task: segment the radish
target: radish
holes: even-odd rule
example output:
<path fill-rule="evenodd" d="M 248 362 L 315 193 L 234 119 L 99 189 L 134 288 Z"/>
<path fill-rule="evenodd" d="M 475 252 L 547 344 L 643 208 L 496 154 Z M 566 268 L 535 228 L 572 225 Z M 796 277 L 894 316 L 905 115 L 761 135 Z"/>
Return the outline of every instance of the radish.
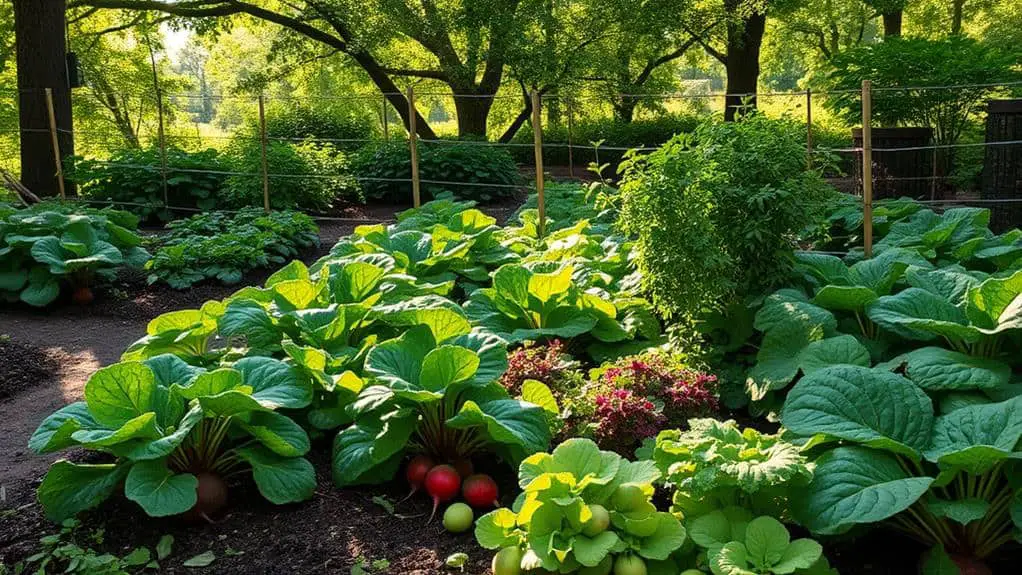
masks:
<path fill-rule="evenodd" d="M 616 560 L 614 564 L 614 575 L 647 575 L 647 568 L 645 562 L 639 557 L 635 555 L 621 555 Z"/>
<path fill-rule="evenodd" d="M 205 472 L 196 474 L 197 484 L 196 489 L 197 501 L 191 509 L 182 514 L 183 519 L 196 522 L 204 520 L 212 523 L 211 516 L 221 510 L 227 503 L 227 487 L 225 482 L 216 474 Z"/>
<path fill-rule="evenodd" d="M 432 468 L 425 477 L 425 490 L 433 498 L 433 510 L 428 522 L 431 522 L 440 503 L 448 501 L 454 498 L 459 492 L 461 485 L 461 479 L 456 470 L 452 467 L 448 465 L 439 465 Z"/>
<path fill-rule="evenodd" d="M 463 533 L 473 526 L 474 515 L 472 509 L 467 505 L 463 503 L 454 503 L 448 507 L 443 516 L 443 525 L 450 533 Z"/>
<path fill-rule="evenodd" d="M 522 551 L 517 547 L 505 547 L 498 552 L 493 558 L 491 566 L 494 575 L 521 575 L 521 567 Z"/>
<path fill-rule="evenodd" d="M 79 286 L 73 290 L 71 298 L 74 303 L 78 305 L 87 305 L 93 302 L 94 298 L 94 294 L 90 288 L 86 286 Z"/>
<path fill-rule="evenodd" d="M 401 501 L 404 501 L 411 497 L 421 489 L 428 473 L 434 467 L 434 463 L 432 459 L 425 455 L 418 455 L 409 462 L 406 469 L 406 478 L 411 487 L 411 492 Z"/>
<path fill-rule="evenodd" d="M 454 462 L 453 466 L 458 471 L 459 475 L 463 480 L 473 475 L 474 471 L 474 467 L 470 459 L 466 458 L 462 458 Z"/>
<path fill-rule="evenodd" d="M 473 507 L 480 508 L 498 507 L 498 486 L 492 478 L 484 474 L 477 474 L 469 477 L 464 481 L 462 493 L 465 500 Z"/>

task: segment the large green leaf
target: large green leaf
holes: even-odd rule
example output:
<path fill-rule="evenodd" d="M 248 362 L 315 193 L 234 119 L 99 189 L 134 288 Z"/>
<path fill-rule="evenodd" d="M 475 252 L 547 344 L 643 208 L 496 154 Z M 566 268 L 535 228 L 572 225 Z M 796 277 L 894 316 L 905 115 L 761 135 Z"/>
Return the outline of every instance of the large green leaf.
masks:
<path fill-rule="evenodd" d="M 545 413 L 541 407 L 518 400 L 507 399 L 486 402 L 480 405 L 472 401 L 465 401 L 457 415 L 447 420 L 446 426 L 455 429 L 465 429 L 475 427 L 482 427 L 489 438 L 497 443 L 519 447 L 515 452 L 521 453 L 523 457 L 548 448 L 550 440 L 550 432 Z"/>
<path fill-rule="evenodd" d="M 261 446 L 249 446 L 236 449 L 237 455 L 248 463 L 252 468 L 254 480 L 260 492 L 267 500 L 279 505 L 303 501 L 312 497 L 316 487 L 315 470 L 309 461 L 301 457 L 283 457 Z"/>
<path fill-rule="evenodd" d="M 270 409 L 302 409 L 311 403 L 313 394 L 311 382 L 293 367 L 279 360 L 263 357 L 246 357 L 235 363 L 233 367 L 243 374 L 244 384 L 252 388 L 252 396 L 264 406 Z"/>
<path fill-rule="evenodd" d="M 73 433 L 83 428 L 91 428 L 101 426 L 92 417 L 85 402 L 75 402 L 64 407 L 45 418 L 29 439 L 28 447 L 37 453 L 49 453 L 61 450 L 76 444 L 72 437 Z"/>
<path fill-rule="evenodd" d="M 855 366 L 835 366 L 822 369 L 804 378 L 792 388 L 782 411 L 781 420 L 786 428 L 801 436 L 810 437 L 820 434 L 877 448 L 889 450 L 916 458 L 929 446 L 934 419 L 932 402 L 924 392 L 910 381 L 896 374 Z"/>
<path fill-rule="evenodd" d="M 86 383 L 84 393 L 90 412 L 97 422 L 109 428 L 119 428 L 129 421 L 141 415 L 152 411 L 156 385 L 155 377 L 151 369 L 139 362 L 123 362 L 96 371 Z"/>
<path fill-rule="evenodd" d="M 95 465 L 75 464 L 65 460 L 59 460 L 52 465 L 38 489 L 37 494 L 48 518 L 58 522 L 72 517 L 78 513 L 98 505 L 112 494 L 128 472 L 130 466 L 117 464 L 101 464 Z"/>
<path fill-rule="evenodd" d="M 925 347 L 900 356 L 878 367 L 895 371 L 902 371 L 906 377 L 922 388 L 930 392 L 947 391 L 960 391 L 978 389 L 993 389 L 1008 385 L 1011 375 L 1011 367 L 999 361 L 975 357 L 941 348 Z"/>
<path fill-rule="evenodd" d="M 304 455 L 310 450 L 310 442 L 306 431 L 289 417 L 275 412 L 253 412 L 247 421 L 241 421 L 240 425 L 266 447 L 275 453 L 285 457 L 299 457 Z"/>
<path fill-rule="evenodd" d="M 882 297 L 868 307 L 867 313 L 872 321 L 896 334 L 909 339 L 929 341 L 941 336 L 971 342 L 977 340 L 980 336 L 979 332 L 969 326 L 965 312 L 943 297 L 919 288 L 909 288 L 895 295 Z"/>
<path fill-rule="evenodd" d="M 856 525 L 877 523 L 902 512 L 922 497 L 934 482 L 933 478 L 908 476 L 894 456 L 863 447 L 841 447 L 827 452 L 818 459 L 814 477 L 808 487 L 795 491 L 794 512 L 801 523 L 814 533 L 825 535 L 842 533 Z"/>
<path fill-rule="evenodd" d="M 150 460 L 136 463 L 128 474 L 125 483 L 125 494 L 127 498 L 139 504 L 149 516 L 158 517 L 175 515 L 186 512 L 196 504 L 198 480 L 194 475 L 186 473 L 177 474 L 167 468 L 166 460 Z"/>
<path fill-rule="evenodd" d="M 925 454 L 928 459 L 948 468 L 965 470 L 974 475 L 981 475 L 997 463 L 1009 458 L 1016 459 L 1022 458 L 1022 454 L 1016 450 L 1022 435 L 1022 396 L 999 403 L 964 407 L 937 418 L 933 428 L 933 440 Z"/>
<path fill-rule="evenodd" d="M 226 338 L 243 340 L 254 354 L 266 354 L 271 353 L 279 349 L 281 341 L 281 333 L 270 314 L 257 302 L 245 299 L 233 301 L 229 304 L 217 323 L 221 335 Z"/>
<path fill-rule="evenodd" d="M 981 328 L 998 332 L 1007 329 L 1013 329 L 1022 328 L 1022 269 L 1009 276 L 1002 278 L 991 278 L 970 289 L 967 295 L 967 304 L 966 311 L 970 321 Z"/>
<path fill-rule="evenodd" d="M 357 484 L 382 482 L 391 479 L 391 475 L 377 469 L 394 463 L 395 467 L 391 472 L 396 471 L 396 463 L 392 461 L 403 452 L 416 426 L 416 417 L 412 412 L 404 413 L 399 411 L 390 413 L 380 418 L 374 417 L 367 417 L 342 431 L 335 439 L 333 447 L 332 470 L 335 483 L 340 487 Z"/>

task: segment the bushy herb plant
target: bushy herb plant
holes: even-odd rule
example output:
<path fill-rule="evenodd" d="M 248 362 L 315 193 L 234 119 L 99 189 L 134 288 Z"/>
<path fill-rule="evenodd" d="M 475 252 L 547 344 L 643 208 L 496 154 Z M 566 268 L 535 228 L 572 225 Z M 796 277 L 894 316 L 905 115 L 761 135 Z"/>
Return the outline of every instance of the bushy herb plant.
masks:
<path fill-rule="evenodd" d="M 296 257 L 305 249 L 319 245 L 318 228 L 310 217 L 298 212 L 288 211 L 266 213 L 258 208 L 246 208 L 235 214 L 224 212 L 211 212 L 172 222 L 168 227 L 171 231 L 159 240 L 160 246 L 145 267 L 149 272 L 149 283 L 164 282 L 176 289 L 185 289 L 199 282 L 214 279 L 228 285 L 240 282 L 245 274 L 252 270 L 279 264 Z"/>

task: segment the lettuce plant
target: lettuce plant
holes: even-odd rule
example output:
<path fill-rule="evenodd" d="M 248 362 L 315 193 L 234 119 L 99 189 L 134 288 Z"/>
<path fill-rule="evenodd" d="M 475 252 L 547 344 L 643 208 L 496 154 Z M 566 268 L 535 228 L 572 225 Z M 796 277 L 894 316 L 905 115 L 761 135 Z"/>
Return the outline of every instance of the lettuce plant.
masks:
<path fill-rule="evenodd" d="M 278 409 L 298 409 L 310 404 L 312 392 L 309 384 L 294 368 L 271 358 L 243 358 L 229 367 L 210 370 L 193 367 L 173 355 L 164 355 L 141 362 L 123 362 L 97 371 L 85 385 L 85 401 L 70 404 L 45 419 L 29 440 L 29 448 L 38 453 L 49 453 L 77 446 L 107 454 L 115 460 L 111 463 L 77 464 L 62 459 L 53 464 L 37 491 L 48 517 L 58 522 L 100 504 L 123 483 L 125 495 L 154 517 L 185 513 L 197 505 L 197 475 L 212 474 L 225 478 L 250 471 L 261 494 L 273 503 L 282 504 L 308 499 L 316 486 L 312 465 L 303 458 L 311 446 L 305 431 Z"/>
<path fill-rule="evenodd" d="M 770 516 L 753 517 L 747 510 L 740 508 L 729 508 L 708 513 L 692 522 L 689 534 L 695 543 L 706 550 L 708 564 L 714 575 L 738 575 L 767 574 L 781 575 L 796 574 L 806 575 L 832 572 L 818 542 L 805 538 L 792 541 L 788 531 L 781 522 Z"/>
<path fill-rule="evenodd" d="M 513 463 L 549 446 L 550 432 L 544 408 L 524 401 L 512 399 L 497 381 L 507 366 L 505 342 L 498 337 L 479 331 L 446 332 L 421 325 L 407 330 L 401 336 L 380 343 L 369 352 L 365 362 L 365 372 L 371 380 L 348 409 L 356 421 L 335 438 L 333 456 L 334 479 L 339 486 L 385 481 L 392 477 L 404 455 L 410 451 L 427 453 L 437 461 L 455 461 L 487 450 Z"/>
<path fill-rule="evenodd" d="M 812 466 L 796 446 L 775 435 L 767 435 L 750 428 L 741 430 L 733 420 L 723 422 L 712 419 L 691 419 L 687 431 L 665 430 L 658 435 L 651 456 L 666 480 L 674 489 L 672 510 L 688 520 L 722 508 L 739 507 L 756 513 L 782 516 L 791 493 L 807 484 L 812 477 Z"/>
<path fill-rule="evenodd" d="M 519 483 L 523 491 L 513 509 L 501 508 L 482 517 L 477 521 L 475 533 L 480 546 L 489 549 L 520 548 L 524 550 L 521 561 L 522 570 L 543 569 L 562 574 L 599 566 L 605 574 L 615 559 L 624 556 L 636 556 L 639 563 L 648 563 L 652 572 L 661 567 L 670 569 L 668 559 L 686 540 L 686 531 L 672 514 L 657 511 L 650 499 L 654 493 L 653 483 L 661 475 L 650 461 L 631 462 L 611 452 L 601 451 L 594 442 L 584 439 L 571 439 L 561 444 L 551 453 L 538 453 L 523 461 L 519 470 Z"/>
<path fill-rule="evenodd" d="M 899 374 L 853 366 L 833 366 L 804 377 L 789 393 L 782 415 L 782 422 L 792 433 L 808 440 L 816 455 L 814 477 L 806 488 L 798 491 L 792 508 L 796 518 L 811 531 L 822 536 L 843 533 L 858 525 L 884 523 L 928 545 L 944 547 L 949 553 L 984 559 L 1015 538 L 1022 521 L 1018 508 L 1017 462 L 1022 431 L 1022 396 L 997 403 L 970 404 L 941 415 L 935 415 L 932 401 L 920 386 Z M 968 378 L 951 375 L 946 379 L 968 385 Z"/>
<path fill-rule="evenodd" d="M 126 212 L 65 207 L 59 204 L 43 203 L 29 208 L 7 212 L 0 220 L 0 299 L 23 302 L 36 307 L 44 307 L 57 299 L 64 283 L 77 290 L 88 290 L 94 279 L 112 279 L 121 266 L 142 267 L 151 256 L 141 247 L 142 242 L 136 231 L 139 219 Z"/>

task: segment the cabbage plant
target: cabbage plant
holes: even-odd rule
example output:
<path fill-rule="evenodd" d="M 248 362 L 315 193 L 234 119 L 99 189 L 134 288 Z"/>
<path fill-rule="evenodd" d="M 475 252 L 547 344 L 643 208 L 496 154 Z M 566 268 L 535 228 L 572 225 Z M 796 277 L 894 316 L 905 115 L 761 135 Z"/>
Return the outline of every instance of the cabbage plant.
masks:
<path fill-rule="evenodd" d="M 86 383 L 83 402 L 72 403 L 46 418 L 29 440 L 29 447 L 37 453 L 50 453 L 77 446 L 106 454 L 113 462 L 80 464 L 61 459 L 53 464 L 37 491 L 48 518 L 59 521 L 100 504 L 122 485 L 126 497 L 140 505 L 151 517 L 183 514 L 196 507 L 199 477 L 208 473 L 224 479 L 249 471 L 261 494 L 276 505 L 309 499 L 316 485 L 313 466 L 303 457 L 311 447 L 305 430 L 277 410 L 304 408 L 311 400 L 311 387 L 294 368 L 274 359 L 255 357 L 242 359 L 230 366 L 211 370 L 193 367 L 173 355 L 164 355 L 141 362 L 123 362 L 98 370 Z"/>
<path fill-rule="evenodd" d="M 1022 525 L 1022 515 L 1018 511 L 1020 494 L 1016 476 L 1022 436 L 1022 396 L 1003 401 L 969 404 L 937 416 L 932 401 L 921 386 L 896 373 L 854 366 L 833 366 L 806 376 L 790 391 L 781 416 L 783 425 L 792 433 L 808 440 L 816 455 L 814 477 L 806 488 L 797 492 L 792 506 L 795 518 L 817 535 L 835 535 L 859 525 L 883 523 L 926 544 L 966 557 L 984 559 L 1015 538 Z M 945 385 L 970 385 L 969 378 L 937 366 L 936 371 L 946 370 Z"/>
<path fill-rule="evenodd" d="M 686 542 L 686 530 L 672 514 L 658 511 L 651 500 L 655 490 L 653 484 L 661 475 L 651 460 L 631 462 L 612 452 L 602 451 L 590 439 L 568 439 L 550 453 L 538 453 L 523 461 L 519 469 L 519 484 L 523 491 L 513 509 L 501 508 L 482 517 L 477 521 L 475 533 L 478 544 L 487 549 L 519 548 L 524 550 L 520 565 L 521 570 L 545 569 L 552 572 L 569 573 L 585 568 L 594 568 L 593 572 L 608 573 L 612 563 L 626 556 L 628 561 L 649 565 L 651 573 L 664 568 L 670 573 L 673 565 L 668 559 Z"/>
<path fill-rule="evenodd" d="M 437 461 L 455 461 L 482 452 L 494 453 L 513 464 L 533 453 L 546 449 L 551 438 L 545 408 L 524 401 L 512 399 L 498 380 L 507 368 L 506 343 L 498 337 L 478 330 L 469 332 L 467 323 L 448 325 L 460 329 L 432 329 L 425 324 L 412 327 L 399 336 L 376 345 L 366 356 L 365 372 L 369 380 L 348 409 L 355 422 L 336 436 L 333 452 L 333 473 L 335 482 L 340 486 L 387 481 L 394 475 L 404 455 L 409 452 L 427 453 Z"/>

